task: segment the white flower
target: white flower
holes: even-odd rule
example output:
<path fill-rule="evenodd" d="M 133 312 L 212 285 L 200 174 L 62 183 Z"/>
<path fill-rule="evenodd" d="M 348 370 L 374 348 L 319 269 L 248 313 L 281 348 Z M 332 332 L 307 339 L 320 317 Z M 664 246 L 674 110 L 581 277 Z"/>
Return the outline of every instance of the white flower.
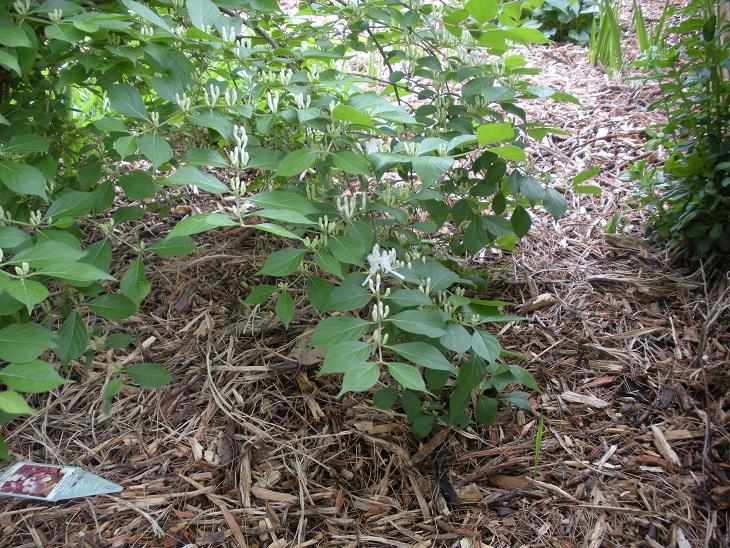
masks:
<path fill-rule="evenodd" d="M 371 253 L 367 257 L 370 266 L 368 275 L 362 285 L 367 285 L 372 277 L 381 272 L 391 274 L 404 281 L 404 276 L 394 270 L 394 263 L 396 260 L 396 252 L 393 248 L 389 251 L 381 251 L 379 244 L 375 244 Z"/>

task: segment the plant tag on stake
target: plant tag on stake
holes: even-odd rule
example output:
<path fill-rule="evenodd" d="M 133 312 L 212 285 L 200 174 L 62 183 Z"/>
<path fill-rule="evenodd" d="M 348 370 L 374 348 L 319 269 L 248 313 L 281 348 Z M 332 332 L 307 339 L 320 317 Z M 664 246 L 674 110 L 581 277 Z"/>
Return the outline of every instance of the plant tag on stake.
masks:
<path fill-rule="evenodd" d="M 29 462 L 17 462 L 4 469 L 0 470 L 0 495 L 51 502 L 80 497 L 87 497 L 102 494 L 115 493 L 123 490 L 121 486 L 77 467 L 35 463 Z"/>

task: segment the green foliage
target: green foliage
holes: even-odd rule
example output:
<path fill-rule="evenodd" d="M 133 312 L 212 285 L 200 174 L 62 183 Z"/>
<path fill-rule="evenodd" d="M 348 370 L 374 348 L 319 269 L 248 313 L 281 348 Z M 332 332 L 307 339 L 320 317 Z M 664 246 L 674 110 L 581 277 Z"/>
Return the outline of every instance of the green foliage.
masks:
<path fill-rule="evenodd" d="M 546 36 L 556 41 L 561 42 L 569 41 L 581 45 L 587 45 L 590 40 L 592 26 L 598 14 L 600 0 L 544 0 L 539 7 L 533 9 L 531 15 L 532 19 Z"/>
<path fill-rule="evenodd" d="M 619 15 L 621 8 L 621 0 L 601 0 L 599 8 L 599 16 L 597 20 L 594 19 L 590 37 L 589 54 L 589 61 L 595 66 L 600 65 L 604 67 L 612 74 L 620 73 L 624 66 L 621 42 L 621 29 L 619 19 Z"/>
<path fill-rule="evenodd" d="M 643 192 L 643 202 L 652 214 L 646 228 L 694 261 L 715 254 L 725 258 L 730 251 L 730 112 L 730 42 L 727 38 L 730 27 L 727 11 L 723 11 L 720 0 L 694 0 L 682 8 L 672 8 L 665 18 L 679 18 L 679 22 L 665 31 L 675 39 L 667 40 L 673 45 L 653 49 L 637 64 L 647 72 L 645 79 L 659 83 L 662 94 L 650 107 L 666 114 L 667 124 L 649 129 L 653 137 L 647 145 L 651 150 L 661 145 L 670 153 L 662 168 L 648 171 L 643 163 L 634 167 L 633 176 L 640 181 Z"/>
<path fill-rule="evenodd" d="M 104 350 L 110 373 L 103 392 L 107 411 L 126 381 L 155 389 L 174 379 L 160 364 L 121 366 L 113 353 L 132 344 L 126 334 L 111 332 L 110 323 L 134 315 L 152 289 L 144 265 L 149 255 L 183 256 L 195 250 L 194 235 L 228 226 L 251 226 L 280 238 L 287 244 L 266 258 L 259 275 L 286 278 L 254 288 L 246 303 L 272 307 L 285 327 L 295 320 L 296 308 L 307 302 L 327 316 L 316 328 L 313 343 L 327 350 L 320 375 L 342 374 L 342 392 L 371 390 L 380 383 L 376 404 L 388 408 L 398 401 L 419 435 L 427 435 L 437 419 L 462 428 L 473 421 L 492 424 L 498 400 L 529 407 L 526 392 L 504 394 L 510 385 L 536 386 L 528 372 L 509 364 L 488 323 L 519 319 L 502 313 L 503 303 L 482 302 L 477 296 L 484 280 L 453 259 L 491 247 L 511 250 L 530 225 L 529 208 L 542 207 L 557 219 L 568 206 L 560 194 L 525 173 L 525 137 L 559 131 L 529 122 L 518 103 L 525 99 L 576 100 L 567 94 L 527 82 L 536 71 L 510 51 L 513 44 L 545 43 L 545 37 L 521 17 L 527 3 L 470 0 L 463 7 L 391 0 L 302 4 L 296 18 L 282 12 L 274 1 L 233 3 L 207 0 L 112 1 L 100 3 L 18 1 L 0 3 L 0 380 L 8 389 L 0 394 L 0 410 L 5 418 L 32 412 L 19 392 L 50 390 L 68 382 L 57 370 L 79 359 L 91 364 L 95 352 Z M 157 242 L 128 241 L 119 225 L 138 223 L 188 187 L 231 196 L 227 211 L 188 216 Z M 358 71 L 361 55 L 368 55 L 369 72 Z M 480 403 L 476 415 L 468 409 L 474 395 Z M 129 262 L 114 256 L 121 247 Z M 226 170 L 223 180 L 209 169 Z"/>

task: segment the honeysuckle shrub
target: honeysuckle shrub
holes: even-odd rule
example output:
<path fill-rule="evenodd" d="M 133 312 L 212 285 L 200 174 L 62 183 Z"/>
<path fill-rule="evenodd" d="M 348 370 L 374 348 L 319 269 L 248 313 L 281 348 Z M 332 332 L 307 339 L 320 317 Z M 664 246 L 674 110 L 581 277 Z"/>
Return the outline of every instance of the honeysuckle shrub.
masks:
<path fill-rule="evenodd" d="M 719 0 L 693 0 L 680 6 L 667 8 L 666 19 L 678 21 L 666 29 L 667 43 L 664 47 L 653 46 L 635 63 L 646 72 L 642 79 L 658 84 L 661 93 L 649 108 L 666 114 L 666 122 L 647 129 L 652 138 L 646 145 L 650 150 L 665 147 L 669 156 L 661 167 L 649 169 L 642 162 L 634 166 L 633 175 L 641 184 L 642 200 L 650 215 L 646 229 L 680 253 L 687 262 L 696 263 L 714 256 L 721 259 L 715 264 L 728 265 L 726 259 L 730 253 L 730 76 L 730 16 L 727 3 Z"/>
<path fill-rule="evenodd" d="M 392 1 L 300 3 L 296 12 L 283 12 L 275 0 L 97 1 L 0 1 L 0 337 L 0 419 L 3 423 L 33 412 L 33 395 L 55 389 L 103 361 L 107 366 L 103 395 L 107 406 L 127 381 L 146 387 L 161 387 L 173 378 L 159 363 L 122 364 L 117 355 L 133 341 L 114 324 L 136 313 L 151 288 L 143 266 L 150 255 L 183 256 L 195 250 L 193 235 L 225 226 L 250 226 L 281 238 L 282 248 L 267 257 L 259 274 L 278 282 L 257 285 L 246 300 L 254 306 L 272 306 L 286 328 L 296 314 L 294 292 L 304 286 L 309 303 L 323 314 L 311 342 L 327 351 L 319 375 L 332 375 L 346 392 L 374 391 L 375 404 L 385 409 L 399 403 L 419 436 L 426 436 L 437 420 L 456 426 L 494 423 L 499 400 L 529 409 L 528 393 L 508 387 L 537 387 L 532 375 L 516 363 L 520 356 L 501 349 L 491 324 L 518 320 L 502 312 L 503 302 L 479 299 L 485 278 L 469 269 L 469 259 L 489 248 L 511 250 L 532 225 L 528 208 L 541 206 L 557 219 L 568 205 L 558 191 L 545 187 L 530 169 L 525 150 L 527 137 L 540 139 L 557 129 L 529 121 L 519 104 L 523 99 L 569 100 L 573 97 L 527 81 L 539 72 L 510 50 L 513 44 L 545 43 L 539 31 L 523 25 L 521 2 L 476 0 L 450 5 Z M 226 197 L 227 210 L 186 217 L 159 240 L 128 241 L 124 225 L 142 222 L 190 187 Z M 134 257 L 123 265 L 118 256 Z"/>

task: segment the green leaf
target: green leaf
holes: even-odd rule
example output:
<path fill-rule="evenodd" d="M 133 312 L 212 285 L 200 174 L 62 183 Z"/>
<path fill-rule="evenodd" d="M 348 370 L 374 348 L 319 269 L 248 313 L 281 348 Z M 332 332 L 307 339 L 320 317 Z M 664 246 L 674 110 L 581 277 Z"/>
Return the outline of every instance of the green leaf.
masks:
<path fill-rule="evenodd" d="M 47 151 L 51 140 L 49 138 L 36 135 L 13 135 L 5 145 L 0 145 L 0 152 L 7 154 L 19 154 L 43 152 Z"/>
<path fill-rule="evenodd" d="M 332 154 L 333 162 L 335 167 L 349 173 L 361 175 L 368 175 L 370 172 L 370 164 L 366 157 L 361 154 L 358 154 L 351 151 L 340 151 Z"/>
<path fill-rule="evenodd" d="M 465 5 L 467 11 L 478 23 L 483 23 L 496 17 L 498 10 L 498 5 L 497 0 L 468 0 Z"/>
<path fill-rule="evenodd" d="M 189 17 L 194 26 L 201 30 L 205 30 L 207 26 L 215 27 L 217 21 L 220 14 L 219 10 L 215 4 L 209 0 L 187 0 L 186 5 Z"/>
<path fill-rule="evenodd" d="M 509 394 L 505 399 L 513 405 L 526 411 L 531 411 L 532 407 L 530 402 L 530 398 L 529 394 L 523 391 L 514 391 Z"/>
<path fill-rule="evenodd" d="M 415 367 L 407 364 L 394 362 L 389 362 L 387 365 L 389 373 L 399 384 L 405 388 L 417 391 L 426 391 L 425 383 L 419 370 Z"/>
<path fill-rule="evenodd" d="M 378 380 L 380 371 L 378 365 L 374 363 L 362 363 L 349 368 L 345 373 L 342 382 L 342 388 L 338 394 L 338 398 L 348 392 L 365 392 L 374 386 Z"/>
<path fill-rule="evenodd" d="M 424 438 L 430 434 L 433 428 L 434 424 L 434 417 L 431 415 L 421 415 L 414 418 L 412 422 L 411 422 L 413 429 L 415 435 L 420 438 Z"/>
<path fill-rule="evenodd" d="M 313 165 L 318 155 L 317 150 L 307 149 L 300 149 L 289 153 L 282 159 L 274 176 L 290 177 L 298 175 Z"/>
<path fill-rule="evenodd" d="M 420 156 L 413 157 L 411 162 L 414 170 L 421 180 L 426 185 L 432 185 L 436 180 L 450 169 L 453 164 L 454 159 L 450 157 L 434 156 Z"/>
<path fill-rule="evenodd" d="M 261 275 L 280 276 L 288 276 L 298 269 L 307 251 L 303 249 L 283 249 L 270 254 L 267 258 L 264 264 L 257 274 Z"/>
<path fill-rule="evenodd" d="M 431 305 L 432 303 L 431 299 L 426 296 L 423 292 L 415 289 L 398 289 L 391 294 L 386 300 L 405 308 L 426 305 Z"/>
<path fill-rule="evenodd" d="M 596 196 L 601 196 L 603 191 L 600 186 L 594 185 L 575 185 L 573 188 L 576 193 L 589 195 Z"/>
<path fill-rule="evenodd" d="M 430 337 L 439 337 L 446 334 L 446 325 L 441 315 L 437 310 L 429 309 L 423 309 L 419 310 L 406 310 L 386 319 L 393 323 L 401 330 Z"/>
<path fill-rule="evenodd" d="M 276 315 L 282 322 L 285 328 L 287 328 L 292 318 L 293 318 L 295 309 L 293 299 L 288 291 L 282 291 L 279 295 L 276 301 L 275 310 Z"/>
<path fill-rule="evenodd" d="M 13 47 L 21 47 L 30 48 L 32 45 L 25 32 L 22 28 L 18 27 L 9 26 L 3 28 L 0 34 L 0 44 L 4 46 Z"/>
<path fill-rule="evenodd" d="M 314 255 L 314 263 L 325 272 L 329 273 L 343 279 L 347 272 L 347 267 L 338 261 L 330 254 L 321 250 L 317 250 Z"/>
<path fill-rule="evenodd" d="M 54 240 L 47 240 L 39 243 L 18 253 L 11 260 L 5 261 L 9 264 L 19 265 L 27 261 L 33 268 L 53 267 L 59 263 L 65 263 L 78 260 L 85 254 L 82 251 L 63 242 Z"/>
<path fill-rule="evenodd" d="M 351 273 L 346 276 L 340 286 L 334 289 L 330 295 L 329 307 L 331 311 L 347 312 L 360 309 L 368 304 L 372 298 L 372 294 L 361 285 L 365 278 L 364 275 L 357 273 Z"/>
<path fill-rule="evenodd" d="M 302 240 L 300 236 L 289 230 L 279 225 L 271 223 L 260 223 L 253 226 L 253 228 L 279 236 L 291 239 Z"/>
<path fill-rule="evenodd" d="M 0 249 L 7 251 L 11 251 L 22 246 L 31 240 L 31 237 L 25 232 L 17 227 L 9 226 L 0 227 Z"/>
<path fill-rule="evenodd" d="M 125 319 L 134 314 L 137 310 L 135 303 L 125 296 L 120 294 L 107 294 L 93 299 L 88 305 L 95 313 L 109 320 L 117 321 Z"/>
<path fill-rule="evenodd" d="M 537 389 L 537 383 L 533 375 L 529 371 L 522 367 L 514 364 L 510 364 L 509 369 L 516 382 L 528 388 L 533 389 Z"/>
<path fill-rule="evenodd" d="M 44 328 L 34 323 L 24 323 L 20 324 L 12 324 L 0 330 L 0 359 L 12 363 L 26 363 L 36 359 L 47 350 L 53 346 L 51 332 Z"/>
<path fill-rule="evenodd" d="M 396 389 L 389 387 L 378 390 L 373 396 L 373 404 L 378 408 L 382 410 L 388 410 L 392 408 L 396 401 L 398 397 L 398 392 Z"/>
<path fill-rule="evenodd" d="M 116 83 L 109 86 L 107 93 L 112 109 L 121 114 L 131 117 L 147 121 L 149 118 L 144 102 L 140 94 L 135 88 L 128 84 L 124 83 Z"/>
<path fill-rule="evenodd" d="M 141 363 L 130 366 L 125 372 L 128 378 L 146 388 L 159 388 L 173 381 L 174 377 L 161 365 L 153 363 Z"/>
<path fill-rule="evenodd" d="M 252 212 L 251 215 L 287 223 L 292 224 L 315 226 L 315 223 L 311 220 L 300 213 L 296 211 L 281 209 L 263 209 Z"/>
<path fill-rule="evenodd" d="M 230 167 L 229 162 L 216 151 L 209 149 L 191 149 L 186 152 L 182 159 L 189 164 L 217 168 L 226 168 Z"/>
<path fill-rule="evenodd" d="M 22 76 L 22 74 L 18 61 L 17 53 L 12 50 L 0 49 L 0 65 L 14 72 L 19 76 Z"/>
<path fill-rule="evenodd" d="M 7 444 L 3 436 L 1 434 L 0 436 L 0 460 L 11 460 L 11 457 L 8 449 Z"/>
<path fill-rule="evenodd" d="M 133 0 L 122 0 L 124 5 L 135 14 L 149 22 L 171 33 L 173 32 L 167 23 L 158 15 L 154 11 L 142 4 Z"/>
<path fill-rule="evenodd" d="M 333 256 L 340 262 L 353 265 L 362 266 L 362 258 L 366 251 L 360 241 L 354 239 L 348 236 L 336 235 L 329 235 L 329 240 L 328 247 Z"/>
<path fill-rule="evenodd" d="M 130 266 L 123 276 L 120 282 L 120 292 L 130 300 L 138 307 L 151 290 L 151 284 L 146 277 L 143 263 L 138 258 Z"/>
<path fill-rule="evenodd" d="M 373 125 L 373 122 L 369 115 L 364 114 L 352 106 L 339 103 L 334 109 L 332 113 L 334 119 L 349 122 L 353 124 L 369 127 Z"/>
<path fill-rule="evenodd" d="M 117 152 L 122 160 L 126 159 L 126 158 L 135 154 L 137 150 L 137 140 L 136 136 L 130 135 L 128 136 L 123 136 L 117 139 L 114 143 L 113 147 Z"/>
<path fill-rule="evenodd" d="M 106 272 L 112 264 L 112 247 L 109 243 L 109 240 L 100 240 L 87 247 L 83 257 L 78 261 L 88 264 L 97 268 L 103 272 Z"/>
<path fill-rule="evenodd" d="M 45 219 L 53 218 L 55 220 L 65 217 L 70 217 L 75 220 L 81 217 L 90 211 L 94 206 L 96 200 L 96 196 L 93 192 L 73 191 L 69 191 L 55 198 L 53 202 L 46 212 Z"/>
<path fill-rule="evenodd" d="M 556 221 L 564 214 L 568 207 L 567 202 L 564 197 L 553 188 L 549 188 L 545 192 L 543 200 L 543 206 L 552 216 Z"/>
<path fill-rule="evenodd" d="M 594 166 L 583 171 L 578 174 L 573 178 L 572 183 L 574 185 L 578 185 L 592 178 L 599 173 L 601 169 L 600 166 Z"/>
<path fill-rule="evenodd" d="M 471 340 L 471 346 L 476 354 L 490 363 L 492 363 L 499 357 L 501 350 L 500 344 L 496 337 L 485 331 L 476 329 L 473 333 Z"/>
<path fill-rule="evenodd" d="M 4 391 L 0 393 L 0 411 L 10 414 L 17 415 L 34 415 L 35 411 L 30 407 L 28 405 L 21 395 L 13 391 Z"/>
<path fill-rule="evenodd" d="M 488 233 L 496 238 L 504 236 L 509 236 L 514 233 L 510 221 L 502 217 L 493 215 L 481 216 L 481 222 Z"/>
<path fill-rule="evenodd" d="M 515 131 L 511 123 L 489 123 L 478 126 L 476 134 L 479 146 L 486 146 L 503 141 L 512 140 L 515 136 Z"/>
<path fill-rule="evenodd" d="M 293 192 L 281 191 L 269 191 L 255 194 L 247 199 L 258 206 L 268 210 L 275 210 L 279 209 L 295 211 L 303 215 L 315 214 L 319 211 L 309 202 L 305 196 Z"/>
<path fill-rule="evenodd" d="M 216 228 L 228 226 L 237 226 L 240 224 L 228 216 L 220 213 L 209 213 L 205 214 L 201 214 L 188 217 L 179 222 L 170 232 L 165 239 L 169 240 L 183 236 L 188 236 L 208 231 Z"/>
<path fill-rule="evenodd" d="M 516 206 L 511 216 L 510 221 L 513 231 L 518 237 L 522 237 L 528 233 L 531 226 L 531 219 L 529 213 L 521 206 Z"/>
<path fill-rule="evenodd" d="M 262 304 L 268 300 L 273 294 L 277 289 L 276 287 L 268 284 L 263 284 L 257 286 L 253 288 L 249 295 L 243 302 L 246 304 L 254 305 L 254 306 Z"/>
<path fill-rule="evenodd" d="M 47 289 L 43 284 L 26 278 L 22 279 L 15 279 L 9 278 L 5 279 L 0 276 L 0 289 L 4 290 L 13 298 L 26 305 L 29 315 L 35 306 L 45 300 L 49 294 Z"/>
<path fill-rule="evenodd" d="M 133 341 L 132 337 L 124 333 L 114 333 L 107 336 L 104 344 L 104 348 L 109 349 L 122 349 L 128 347 Z"/>
<path fill-rule="evenodd" d="M 446 371 L 451 371 L 454 369 L 452 365 L 437 348 L 429 344 L 421 342 L 409 342 L 385 347 L 412 362 L 427 368 Z"/>
<path fill-rule="evenodd" d="M 23 163 L 11 161 L 0 161 L 0 180 L 5 186 L 9 190 L 16 193 L 37 196 L 46 199 L 45 181 L 45 177 L 41 171 L 34 167 Z"/>
<path fill-rule="evenodd" d="M 524 150 L 514 145 L 506 145 L 504 146 L 489 148 L 488 151 L 493 153 L 502 158 L 509 160 L 518 162 L 526 160 L 526 156 Z"/>
<path fill-rule="evenodd" d="M 192 166 L 185 166 L 178 169 L 164 180 L 167 184 L 178 185 L 193 185 L 203 190 L 217 194 L 229 192 L 229 188 L 214 176 L 208 173 L 204 173 Z"/>
<path fill-rule="evenodd" d="M 57 387 L 63 384 L 72 383 L 70 380 L 63 379 L 49 363 L 41 360 L 34 360 L 34 361 L 20 364 L 16 363 L 12 363 L 0 369 L 0 380 L 11 389 L 25 393 L 42 393 Z"/>
<path fill-rule="evenodd" d="M 362 319 L 351 316 L 338 316 L 325 319 L 319 322 L 315 328 L 311 341 L 311 346 L 325 347 L 329 347 L 339 342 L 358 339 L 364 335 L 369 329 L 372 324 Z"/>
<path fill-rule="evenodd" d="M 475 408 L 475 414 L 477 422 L 485 426 L 492 426 L 496 424 L 498 402 L 495 398 L 480 396 L 477 400 Z"/>
<path fill-rule="evenodd" d="M 139 149 L 142 153 L 153 165 L 156 168 L 167 162 L 173 157 L 173 153 L 172 149 L 165 139 L 161 137 L 155 132 L 151 133 L 146 133 L 137 139 Z"/>
<path fill-rule="evenodd" d="M 159 241 L 150 246 L 149 250 L 161 256 L 173 256 L 175 257 L 187 255 L 196 249 L 195 242 L 188 236 L 172 237 L 171 239 L 168 234 L 168 238 Z"/>
<path fill-rule="evenodd" d="M 159 189 L 158 185 L 154 181 L 147 173 L 140 170 L 135 170 L 119 179 L 119 183 L 126 196 L 132 200 L 137 200 L 141 201 L 155 196 Z"/>
<path fill-rule="evenodd" d="M 361 341 L 342 341 L 332 346 L 327 350 L 323 364 L 317 376 L 336 373 L 345 373 L 353 366 L 364 363 L 369 357 L 373 348 L 373 344 Z"/>
<path fill-rule="evenodd" d="M 55 352 L 60 361 L 65 365 L 82 355 L 86 349 L 88 342 L 88 332 L 87 328 L 79 314 L 74 310 L 66 319 L 58 330 L 58 340 Z"/>
<path fill-rule="evenodd" d="M 526 45 L 532 43 L 540 44 L 550 42 L 538 29 L 525 26 L 521 26 L 509 30 L 508 32 L 510 39 Z"/>
<path fill-rule="evenodd" d="M 81 262 L 74 263 L 58 263 L 54 265 L 45 266 L 37 270 L 35 274 L 51 277 L 71 282 L 86 283 L 103 280 L 115 280 L 112 276 L 105 272 L 90 264 Z"/>
<path fill-rule="evenodd" d="M 312 306 L 316 309 L 322 312 L 329 310 L 329 302 L 330 296 L 335 287 L 333 284 L 317 276 L 310 276 L 307 281 L 306 285 L 307 295 Z"/>
<path fill-rule="evenodd" d="M 458 354 L 462 354 L 469 350 L 471 346 L 471 337 L 465 328 L 458 323 L 451 321 L 446 324 L 446 334 L 439 337 L 439 342 L 446 348 Z"/>

